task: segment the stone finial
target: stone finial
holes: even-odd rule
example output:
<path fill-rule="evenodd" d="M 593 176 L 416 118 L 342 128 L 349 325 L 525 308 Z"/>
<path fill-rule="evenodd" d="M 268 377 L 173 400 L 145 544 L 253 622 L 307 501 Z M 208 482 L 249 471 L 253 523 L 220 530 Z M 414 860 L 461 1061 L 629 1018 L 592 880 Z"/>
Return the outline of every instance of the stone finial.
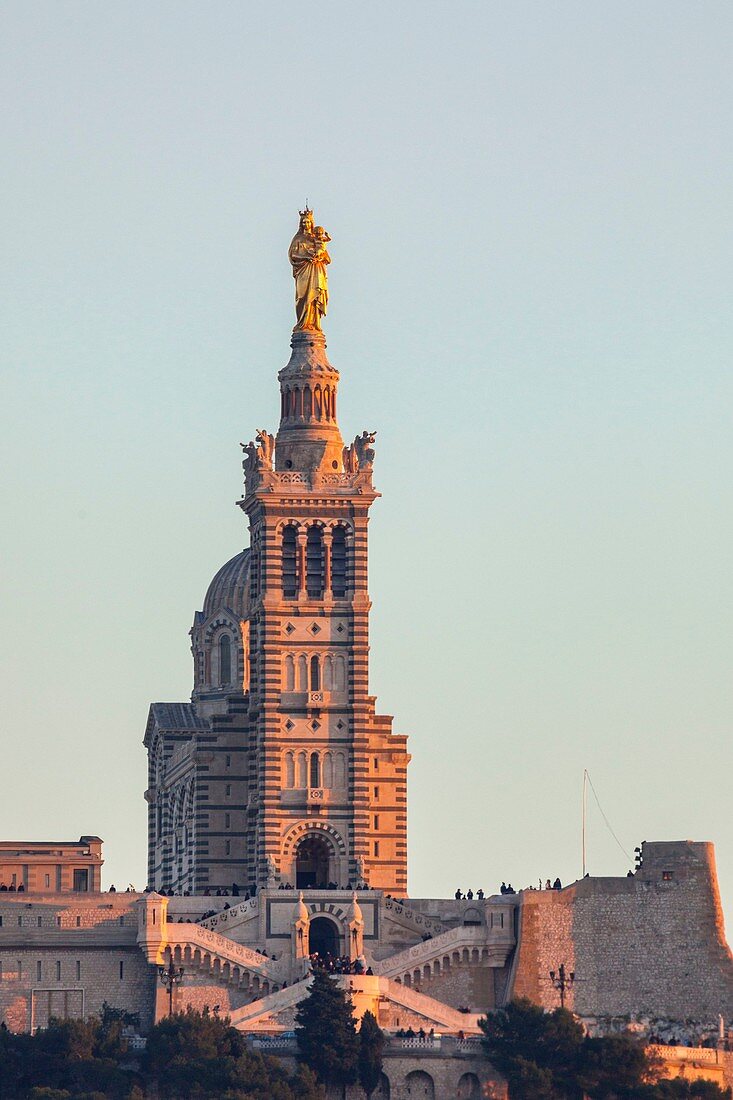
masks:
<path fill-rule="evenodd" d="M 347 913 L 347 920 L 349 923 L 354 922 L 363 922 L 363 914 L 358 901 L 356 892 L 354 892 L 352 896 L 352 900 Z"/>
<path fill-rule="evenodd" d="M 293 919 L 295 922 L 302 921 L 308 922 L 310 918 L 308 910 L 304 903 L 302 890 L 300 891 L 294 908 Z"/>

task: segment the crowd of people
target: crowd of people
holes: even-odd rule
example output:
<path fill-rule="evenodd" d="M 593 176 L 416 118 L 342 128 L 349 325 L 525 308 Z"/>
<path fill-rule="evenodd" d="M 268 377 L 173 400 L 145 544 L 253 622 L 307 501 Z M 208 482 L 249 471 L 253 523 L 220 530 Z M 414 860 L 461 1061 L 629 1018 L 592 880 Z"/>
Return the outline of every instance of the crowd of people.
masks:
<path fill-rule="evenodd" d="M 363 954 L 352 960 L 347 956 L 334 956 L 329 953 L 322 953 L 314 952 L 309 957 L 312 971 L 320 970 L 330 974 L 362 975 L 373 976 L 373 970 L 368 964 Z"/>

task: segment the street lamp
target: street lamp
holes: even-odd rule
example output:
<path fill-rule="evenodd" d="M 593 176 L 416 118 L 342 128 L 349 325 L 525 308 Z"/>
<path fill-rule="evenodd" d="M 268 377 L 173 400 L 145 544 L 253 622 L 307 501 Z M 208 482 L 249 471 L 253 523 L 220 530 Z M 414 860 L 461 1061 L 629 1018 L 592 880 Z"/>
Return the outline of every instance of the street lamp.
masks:
<path fill-rule="evenodd" d="M 549 977 L 553 987 L 559 991 L 561 1008 L 565 1008 L 565 991 L 571 989 L 575 983 L 575 973 L 566 971 L 564 963 L 561 963 L 558 971 L 550 970 Z"/>
<path fill-rule="evenodd" d="M 184 967 L 178 967 L 174 966 L 172 957 L 167 967 L 159 967 L 158 969 L 161 982 L 167 989 L 169 1001 L 169 1016 L 173 1016 L 173 991 L 175 986 L 182 983 L 184 972 Z"/>

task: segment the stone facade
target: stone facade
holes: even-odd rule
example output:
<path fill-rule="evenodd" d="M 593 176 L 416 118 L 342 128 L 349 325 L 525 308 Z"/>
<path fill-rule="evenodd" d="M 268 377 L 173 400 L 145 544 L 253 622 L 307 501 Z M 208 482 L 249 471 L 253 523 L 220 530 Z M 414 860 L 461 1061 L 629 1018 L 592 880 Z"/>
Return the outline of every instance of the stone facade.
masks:
<path fill-rule="evenodd" d="M 102 841 L 97 836 L 83 836 L 76 842 L 51 841 L 45 842 L 0 842 L 0 893 L 6 888 L 12 890 L 19 889 L 26 893 L 42 893 L 97 892 L 101 889 Z"/>
<path fill-rule="evenodd" d="M 548 979 L 550 970 L 557 971 L 561 962 L 578 979 L 568 992 L 567 1005 L 583 1018 L 613 1019 L 632 1015 L 657 1020 L 694 1018 L 714 1024 L 720 1012 L 726 1021 L 733 1019 L 733 960 L 725 938 L 712 844 L 687 842 L 643 843 L 641 867 L 628 878 L 586 878 L 560 891 L 523 892 L 520 897 L 518 946 L 512 972 L 511 991 L 514 996 L 526 996 L 549 1009 L 558 1005 L 558 994 Z"/>
<path fill-rule="evenodd" d="M 27 898 L 23 895 L 3 894 L 0 903 L 0 1018 L 11 1030 L 24 1031 L 46 1024 L 50 1016 L 84 1016 L 99 1013 L 104 1002 L 139 1014 L 142 1028 L 150 1027 L 155 1013 L 156 971 L 149 966 L 138 946 L 138 895 L 125 893 L 96 895 L 47 894 Z"/>
<path fill-rule="evenodd" d="M 368 685 L 369 596 L 367 587 L 368 511 L 378 495 L 372 484 L 373 434 L 365 433 L 345 449 L 335 414 L 339 375 L 328 361 L 322 332 L 294 332 L 290 362 L 280 373 L 281 417 L 277 438 L 259 431 L 260 447 L 249 445 L 244 496 L 240 503 L 249 520 L 251 547 L 232 559 L 216 574 L 193 624 L 194 689 L 191 703 L 153 704 L 145 736 L 148 758 L 149 884 L 156 889 L 197 892 L 236 885 L 243 891 L 287 883 L 303 888 L 368 884 L 374 888 L 404 893 L 407 885 L 407 738 L 391 734 L 391 718 L 377 715 Z"/>

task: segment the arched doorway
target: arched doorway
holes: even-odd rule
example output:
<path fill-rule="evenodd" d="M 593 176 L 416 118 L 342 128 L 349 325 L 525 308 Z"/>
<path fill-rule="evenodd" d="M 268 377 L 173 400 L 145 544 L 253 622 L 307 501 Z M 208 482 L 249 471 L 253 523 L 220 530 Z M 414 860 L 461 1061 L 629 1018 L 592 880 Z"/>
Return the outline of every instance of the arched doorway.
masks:
<path fill-rule="evenodd" d="M 413 1071 L 406 1076 L 407 1096 L 412 1100 L 415 1098 L 420 1098 L 420 1100 L 435 1100 L 435 1092 L 433 1078 L 427 1073 L 423 1071 Z"/>
<path fill-rule="evenodd" d="M 375 1091 L 372 1095 L 372 1100 L 390 1100 L 391 1094 L 391 1090 L 389 1080 L 383 1072 L 380 1076 L 379 1082 Z"/>
<path fill-rule="evenodd" d="M 458 1100 L 480 1100 L 482 1093 L 479 1079 L 475 1073 L 464 1073 L 458 1083 L 458 1090 L 457 1094 Z"/>
<path fill-rule="evenodd" d="M 319 916 L 314 918 L 310 921 L 309 940 L 309 950 L 311 954 L 317 954 L 322 957 L 331 956 L 336 957 L 340 955 L 340 940 L 338 928 L 332 920 L 326 917 Z"/>
<path fill-rule="evenodd" d="M 307 835 L 298 846 L 296 854 L 296 885 L 297 889 L 320 888 L 327 887 L 329 880 L 330 860 L 331 852 L 328 842 L 322 836 Z"/>

